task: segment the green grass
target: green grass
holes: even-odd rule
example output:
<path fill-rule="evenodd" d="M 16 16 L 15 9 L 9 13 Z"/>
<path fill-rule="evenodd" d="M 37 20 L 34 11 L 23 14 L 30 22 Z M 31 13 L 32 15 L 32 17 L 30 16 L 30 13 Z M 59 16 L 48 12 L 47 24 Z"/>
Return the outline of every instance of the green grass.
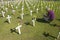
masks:
<path fill-rule="evenodd" d="M 11 28 L 15 28 L 19 22 L 20 19 L 18 19 L 16 18 L 21 16 L 19 15 L 23 12 L 21 12 L 22 2 L 18 7 L 20 8 L 16 9 L 16 14 L 14 15 L 13 16 L 11 10 L 12 10 L 10 6 L 8 10 L 8 11 L 5 15 L 6 17 L 5 18 L 1 18 L 0 16 L 0 40 L 55 40 L 55 38 L 51 37 L 47 36 L 49 37 L 46 37 L 42 34 L 45 32 L 47 32 L 51 35 L 55 37 L 57 37 L 60 30 L 60 27 L 55 26 L 55 27 L 51 25 L 47 24 L 49 23 L 37 22 L 36 20 L 36 26 L 34 27 L 30 25 L 23 24 L 23 27 L 22 25 L 21 30 L 22 34 L 20 35 L 14 32 L 12 34 L 10 31 Z M 43 4 L 44 0 L 42 3 L 43 5 L 42 6 L 44 7 L 41 11 L 41 2 L 37 3 L 40 5 L 38 6 L 36 4 L 36 8 L 35 9 L 38 7 L 39 9 L 39 13 L 37 15 L 36 10 L 35 11 L 34 9 L 33 16 L 35 15 L 39 18 L 42 18 L 44 13 L 45 13 L 45 8 L 46 4 L 48 7 L 49 3 L 51 6 L 53 3 L 54 6 L 53 7 L 49 6 L 54 10 L 55 14 L 55 18 L 56 17 L 54 21 L 51 23 L 53 24 L 57 23 L 55 24 L 60 25 L 60 20 L 56 20 L 59 19 L 60 19 L 60 9 L 57 8 L 60 7 L 60 2 L 56 1 L 54 3 L 51 1 L 44 3 Z M 25 3 L 24 5 L 24 14 L 25 14 L 23 22 L 26 22 L 27 21 L 31 23 L 32 16 L 31 18 L 30 13 Z M 11 20 L 11 24 L 5 23 L 4 23 L 6 20 L 7 14 L 8 16 L 8 14 L 12 16 Z M 31 8 L 31 10 L 33 10 L 33 6 L 29 5 Z M 4 6 L 7 7 L 7 5 Z M 0 15 L 1 17 L 1 13 Z M 58 40 L 60 40 L 59 38 Z M 15 7 L 14 8 L 15 10 Z M 1 10 L 0 9 L 0 11 L 1 11 Z M 26 15 L 27 14 L 29 15 Z"/>

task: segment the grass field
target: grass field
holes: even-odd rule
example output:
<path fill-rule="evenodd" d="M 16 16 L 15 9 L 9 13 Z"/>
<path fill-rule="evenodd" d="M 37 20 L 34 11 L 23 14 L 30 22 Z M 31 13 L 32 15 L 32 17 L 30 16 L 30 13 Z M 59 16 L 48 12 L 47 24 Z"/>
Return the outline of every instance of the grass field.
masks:
<path fill-rule="evenodd" d="M 15 28 L 19 22 L 20 18 L 16 18 L 19 17 L 21 16 L 19 15 L 23 12 L 21 11 L 22 5 L 22 1 L 21 3 L 18 7 L 18 9 L 15 8 L 17 4 L 14 6 L 15 11 L 16 9 L 16 14 L 14 15 L 12 15 L 12 8 L 10 7 L 8 7 L 8 13 L 7 11 L 5 15 L 6 17 L 2 18 L 4 17 L 1 17 L 3 15 L 0 14 L 0 36 L 0 40 L 55 40 L 55 37 L 57 37 L 59 32 L 60 32 L 60 27 L 56 26 L 53 26 L 53 24 L 55 24 L 60 25 L 60 2 L 58 1 L 54 1 L 56 2 L 51 1 L 45 2 L 47 1 L 41 1 L 43 2 L 39 1 L 41 2 L 35 3 L 34 2 L 33 6 L 28 2 L 27 2 L 29 5 L 30 9 L 29 11 L 29 9 L 24 1 L 24 10 L 23 10 L 25 15 L 24 16 L 23 23 L 24 21 L 24 23 L 28 21 L 29 23 L 33 23 L 31 22 L 32 18 L 35 14 L 35 16 L 38 18 L 42 18 L 44 13 L 46 13 L 45 8 L 47 6 L 48 6 L 53 10 L 54 10 L 55 14 L 55 19 L 52 23 L 52 25 L 48 24 L 49 23 L 40 22 L 36 21 L 36 26 L 34 27 L 30 25 L 23 24 L 23 28 L 22 26 L 21 29 L 22 34 L 20 35 L 16 33 L 15 32 L 11 33 L 10 29 Z M 7 14 L 11 15 L 12 19 L 11 17 L 11 22 L 9 25 L 6 21 L 5 23 L 6 19 L 7 15 L 9 15 Z M 42 34 L 45 32 L 46 32 L 50 34 L 50 36 L 46 37 Z M 33 15 L 32 17 L 31 15 L 30 17 L 30 11 L 31 10 L 33 10 Z M 37 15 L 36 10 L 38 8 L 39 8 L 39 12 Z M 36 6 L 34 10 L 33 7 L 35 4 L 36 4 Z M 6 5 L 3 7 L 5 8 L 8 6 Z M 5 12 L 5 10 L 1 8 L 0 13 L 1 12 L 1 10 L 4 10 Z M 58 39 L 56 40 L 60 40 L 60 38 Z M 32 1 L 31 3 L 33 3 Z M 53 8 L 52 6 L 53 4 Z M 49 5 L 50 5 L 51 6 L 49 6 Z"/>

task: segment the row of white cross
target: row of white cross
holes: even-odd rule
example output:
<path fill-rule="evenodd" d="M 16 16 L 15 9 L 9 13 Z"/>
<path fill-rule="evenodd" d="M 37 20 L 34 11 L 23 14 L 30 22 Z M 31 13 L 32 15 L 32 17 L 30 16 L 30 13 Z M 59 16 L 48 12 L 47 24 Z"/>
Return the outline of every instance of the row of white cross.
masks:
<path fill-rule="evenodd" d="M 30 6 L 31 5 L 33 4 L 27 0 L 25 0 L 26 4 L 28 9 L 31 10 L 27 2 L 29 2 Z M 41 0 L 41 11 L 43 8 L 43 6 L 45 3 L 45 1 L 42 1 Z M 24 4 L 24 0 L 23 1 L 21 0 L 22 1 L 18 2 L 18 5 L 15 7 L 18 8 L 18 7 L 21 2 Z M 54 5 L 52 4 L 51 6 L 50 3 L 48 7 L 51 7 L 51 10 Z M 35 7 L 37 4 L 36 5 L 35 4 L 33 8 L 35 8 Z M 43 5 L 42 3 L 43 2 L 44 3 Z M 14 7 L 12 6 L 11 4 L 12 8 Z M 38 10 L 38 9 L 39 8 L 35 9 Z M 53 1 L 53 3 L 54 3 L 54 2 Z M 9 4 L 9 3 L 8 2 L 8 4 Z M 40 4 L 38 4 L 38 5 L 39 5 Z M 38 12 L 37 11 L 37 13 L 38 13 Z"/>
<path fill-rule="evenodd" d="M 19 25 L 14 29 L 18 30 L 19 34 L 21 34 L 20 28 L 22 27 L 22 24 Z M 5 8 L 6 12 L 2 11 L 0 14 L 2 14 L 3 17 L 5 17 L 5 13 L 8 12 L 8 8 Z M 10 24 L 11 22 L 11 18 L 13 18 L 9 15 L 5 18 L 7 19 Z M 21 18 L 23 21 L 24 12 L 23 14 L 24 6 L 22 6 L 22 11 Z M 27 2 L 26 3 L 26 4 L 28 8 L 30 10 L 30 14 L 32 17 L 32 12 L 33 12 L 30 8 Z M 32 25 L 35 26 L 35 23 L 36 19 L 32 19 Z M 12 10 L 12 12 L 14 15 L 16 11 L 14 10 Z M 58 39 L 60 36 L 60 31 L 57 37 Z M 38 10 L 39 10 L 37 7 L 36 11 L 38 14 Z M 18 7 L 19 6 L 16 6 L 16 10 Z M 35 4 L 33 8 L 35 9 Z M 13 5 L 10 6 L 13 8 Z M 31 4 L 30 1 L 29 3 Z M 43 5 L 42 3 L 41 6 Z M 56 38 L 55 40 L 57 40 Z M 21 2 L 20 1 L 20 3 L 21 3 Z M 9 4 L 8 5 L 9 7 Z M 18 5 L 19 5 L 19 4 L 18 3 Z M 50 5 L 49 4 L 49 6 L 50 6 Z M 53 8 L 53 5 L 52 6 Z M 47 7 L 47 6 L 46 5 L 46 7 Z"/>
<path fill-rule="evenodd" d="M 60 37 L 60 31 L 56 39 L 54 40 L 58 40 Z"/>
<path fill-rule="evenodd" d="M 2 14 L 3 17 L 5 17 L 5 13 L 8 12 L 8 8 L 6 8 L 6 12 L 2 11 L 0 14 Z M 24 13 L 23 12 L 23 7 L 22 10 L 21 19 L 23 20 Z M 11 23 L 10 20 L 11 17 L 8 15 L 7 20 L 8 18 L 9 23 Z M 15 14 L 15 10 L 12 10 L 12 13 Z M 32 10 L 30 14 L 32 17 Z"/>
<path fill-rule="evenodd" d="M 2 11 L 0 14 L 2 14 L 3 17 L 5 17 L 5 13 L 8 12 L 8 8 L 5 8 L 5 11 L 7 12 Z M 18 25 L 15 29 L 17 29 L 19 33 L 20 34 L 21 34 L 20 29 L 21 26 L 22 28 L 22 25 Z M 13 18 L 9 15 L 5 18 L 7 19 L 10 24 L 11 22 L 11 18 Z M 22 11 L 21 18 L 23 21 L 24 12 L 23 14 L 24 7 L 22 7 Z M 35 19 L 32 19 L 32 25 L 35 26 Z M 16 11 L 14 10 L 12 10 L 12 12 L 14 15 Z M 31 12 L 30 14 L 32 17 L 32 11 L 29 12 Z M 13 8 L 13 5 L 10 6 Z"/>
<path fill-rule="evenodd" d="M 24 12 L 23 14 L 24 7 L 22 5 L 22 10 L 21 19 L 23 19 L 23 18 Z M 9 14 L 7 18 L 9 23 L 11 23 L 10 19 L 11 17 L 10 18 Z M 4 18 L 5 16 L 5 12 L 1 11 L 3 12 L 1 13 Z M 12 13 L 15 14 L 15 10 L 12 10 Z M 33 12 L 31 9 L 30 14 L 32 17 L 32 12 Z M 6 12 L 8 12 L 8 8 L 5 8 Z M 22 2 L 22 4 L 24 4 L 24 0 Z M 38 7 L 37 9 L 37 14 L 38 12 Z M 13 8 L 13 5 L 10 6 Z M 28 4 L 27 1 L 26 3 Z M 9 6 L 9 5 L 8 4 L 8 6 Z M 17 6 L 16 7 L 17 9 Z M 28 7 L 28 6 L 27 5 L 27 7 Z"/>

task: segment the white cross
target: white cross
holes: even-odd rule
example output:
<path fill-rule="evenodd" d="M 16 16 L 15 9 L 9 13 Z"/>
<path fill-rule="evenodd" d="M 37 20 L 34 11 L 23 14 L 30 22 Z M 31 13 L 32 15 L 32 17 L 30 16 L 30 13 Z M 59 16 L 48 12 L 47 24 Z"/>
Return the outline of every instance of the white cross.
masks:
<path fill-rule="evenodd" d="M 8 8 L 5 8 L 6 12 L 8 12 Z"/>
<path fill-rule="evenodd" d="M 13 8 L 13 5 L 10 6 Z"/>
<path fill-rule="evenodd" d="M 52 6 L 53 8 L 53 3 Z"/>
<path fill-rule="evenodd" d="M 22 14 L 23 12 L 24 6 L 23 8 L 22 6 Z"/>
<path fill-rule="evenodd" d="M 5 16 L 5 12 L 3 10 L 2 13 L 1 13 L 4 18 Z"/>
<path fill-rule="evenodd" d="M 30 14 L 32 17 L 32 12 L 33 12 L 31 9 Z"/>
<path fill-rule="evenodd" d="M 34 8 L 35 10 L 35 6 L 34 4 Z"/>
<path fill-rule="evenodd" d="M 9 0 L 8 2 L 8 8 L 9 6 Z"/>
<path fill-rule="evenodd" d="M 16 5 L 16 10 L 18 8 Z"/>
<path fill-rule="evenodd" d="M 11 23 L 11 20 L 10 22 L 11 16 L 9 14 L 7 17 L 8 22 Z"/>
<path fill-rule="evenodd" d="M 24 13 L 21 14 L 21 19 L 23 20 Z"/>
<path fill-rule="evenodd" d="M 19 34 L 21 34 L 20 28 L 21 30 L 22 25 L 19 25 L 14 29 L 18 30 Z"/>
<path fill-rule="evenodd" d="M 32 19 L 32 23 L 34 27 L 35 25 L 35 19 Z"/>
<path fill-rule="evenodd" d="M 24 8 L 25 7 L 22 7 L 22 12 Z"/>
<path fill-rule="evenodd" d="M 59 38 L 60 36 L 60 31 L 59 33 L 57 38 Z"/>
<path fill-rule="evenodd" d="M 12 13 L 15 14 L 15 10 L 12 10 Z"/>
<path fill-rule="evenodd" d="M 38 10 L 39 10 L 38 8 L 36 9 L 37 11 L 38 14 Z"/>

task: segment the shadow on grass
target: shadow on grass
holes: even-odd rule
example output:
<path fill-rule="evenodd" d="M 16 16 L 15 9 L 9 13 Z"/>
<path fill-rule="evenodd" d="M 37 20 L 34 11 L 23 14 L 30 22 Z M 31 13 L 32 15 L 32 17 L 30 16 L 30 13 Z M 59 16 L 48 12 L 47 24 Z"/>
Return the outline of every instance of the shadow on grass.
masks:
<path fill-rule="evenodd" d="M 21 17 L 17 17 L 17 19 L 21 19 Z"/>
<path fill-rule="evenodd" d="M 1 19 L 3 16 L 0 16 Z"/>
<path fill-rule="evenodd" d="M 50 25 L 56 27 L 54 26 L 60 27 L 60 25 L 56 24 L 51 24 L 51 23 L 46 21 L 41 18 L 37 18 L 36 20 L 37 22 L 48 23 Z"/>
<path fill-rule="evenodd" d="M 33 13 L 36 13 L 36 11 L 33 11 Z"/>
<path fill-rule="evenodd" d="M 58 39 L 57 38 L 53 36 L 48 33 L 44 32 L 43 34 L 45 37 L 49 37 L 48 36 L 53 38 L 56 39 L 54 38 Z"/>
<path fill-rule="evenodd" d="M 48 24 L 55 27 L 56 25 L 56 27 L 60 27 L 60 25 L 56 24 Z"/>
<path fill-rule="evenodd" d="M 24 24 L 34 26 L 29 22 L 25 22 Z"/>
<path fill-rule="evenodd" d="M 8 23 L 9 25 L 9 22 L 7 20 L 3 23 Z"/>
<path fill-rule="evenodd" d="M 59 21 L 60 21 L 60 19 L 56 19 Z"/>
<path fill-rule="evenodd" d="M 37 18 L 36 20 L 37 22 L 48 23 L 47 21 L 43 20 L 43 18 Z"/>
<path fill-rule="evenodd" d="M 17 31 L 16 33 L 16 29 L 10 29 L 11 33 L 15 32 L 15 33 L 19 34 Z"/>
<path fill-rule="evenodd" d="M 42 34 L 46 37 L 50 36 L 48 35 L 50 34 L 45 32 Z"/>

